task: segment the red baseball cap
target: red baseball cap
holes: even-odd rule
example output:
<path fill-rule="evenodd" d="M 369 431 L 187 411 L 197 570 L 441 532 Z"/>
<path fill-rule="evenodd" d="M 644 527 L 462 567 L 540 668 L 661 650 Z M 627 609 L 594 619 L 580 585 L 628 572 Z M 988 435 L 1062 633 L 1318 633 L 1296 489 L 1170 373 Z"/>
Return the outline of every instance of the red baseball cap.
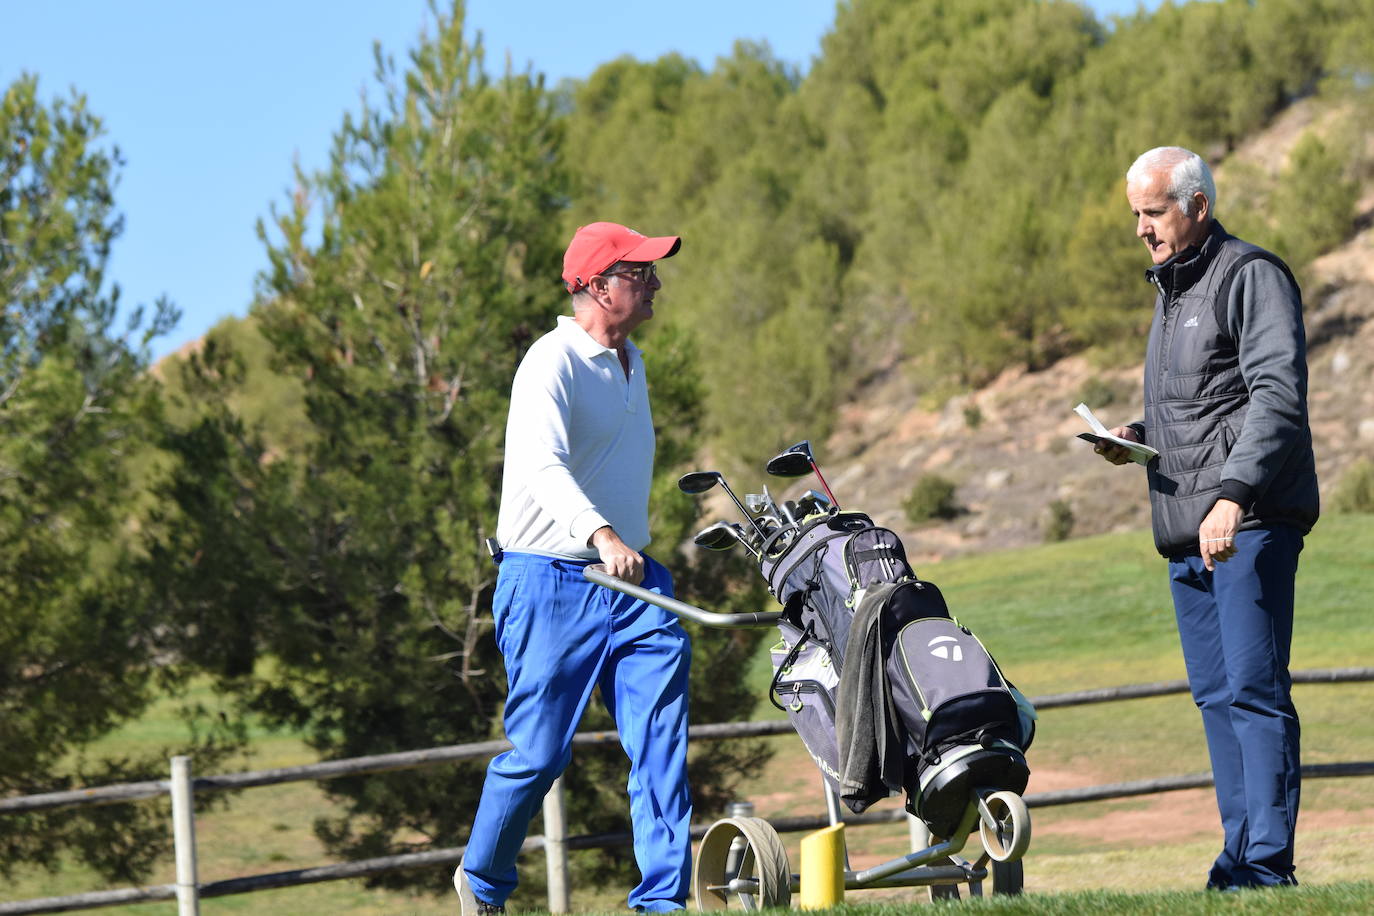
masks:
<path fill-rule="evenodd" d="M 562 278 L 571 294 L 586 287 L 590 278 L 618 261 L 648 262 L 672 256 L 680 249 L 680 236 L 649 237 L 619 224 L 608 222 L 597 222 L 578 228 L 565 252 Z"/>

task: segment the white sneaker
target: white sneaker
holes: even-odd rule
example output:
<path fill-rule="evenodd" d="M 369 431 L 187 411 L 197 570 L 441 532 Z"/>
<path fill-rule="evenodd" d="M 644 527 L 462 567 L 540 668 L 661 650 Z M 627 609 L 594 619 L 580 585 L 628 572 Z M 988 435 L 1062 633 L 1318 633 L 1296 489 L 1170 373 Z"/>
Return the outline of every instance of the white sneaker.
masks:
<path fill-rule="evenodd" d="M 504 906 L 492 904 L 476 898 L 461 861 L 454 874 L 453 881 L 460 902 L 460 916 L 491 916 L 491 914 L 505 914 Z"/>

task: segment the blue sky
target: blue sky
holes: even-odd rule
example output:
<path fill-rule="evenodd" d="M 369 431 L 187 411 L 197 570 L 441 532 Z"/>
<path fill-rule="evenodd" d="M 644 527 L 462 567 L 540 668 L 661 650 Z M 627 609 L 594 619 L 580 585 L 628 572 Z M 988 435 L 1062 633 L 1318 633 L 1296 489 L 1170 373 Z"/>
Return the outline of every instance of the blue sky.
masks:
<path fill-rule="evenodd" d="M 371 84 L 373 41 L 400 58 L 431 16 L 424 0 L 239 0 L 231 4 L 169 0 L 0 0 L 0 85 L 8 85 L 22 72 L 36 73 L 45 101 L 73 86 L 85 94 L 126 161 L 116 198 L 127 225 L 113 252 L 109 275 L 120 284 L 125 305 L 149 302 L 164 292 L 184 311 L 179 328 L 153 345 L 157 356 L 201 335 L 223 316 L 246 314 L 265 256 L 253 226 L 273 202 L 284 200 L 296 158 L 308 171 L 325 165 L 330 141 L 345 111 L 356 109 L 360 91 Z M 507 51 L 518 70 L 529 64 L 550 81 L 587 76 L 602 62 L 627 53 L 645 61 L 675 50 L 708 66 L 739 38 L 767 41 L 778 56 L 805 69 L 833 20 L 834 0 L 695 0 L 689 3 L 613 3 L 600 0 L 468 0 L 468 29 L 482 31 L 489 69 L 499 69 Z M 1136 10 L 1136 0 L 1097 0 L 1088 4 L 1102 17 Z"/>

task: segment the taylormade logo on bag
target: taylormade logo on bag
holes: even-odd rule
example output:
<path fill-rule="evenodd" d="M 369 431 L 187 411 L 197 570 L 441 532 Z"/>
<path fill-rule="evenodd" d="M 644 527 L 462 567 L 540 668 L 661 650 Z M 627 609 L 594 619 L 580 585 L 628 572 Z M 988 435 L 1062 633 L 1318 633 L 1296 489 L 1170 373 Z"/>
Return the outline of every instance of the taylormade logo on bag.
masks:
<path fill-rule="evenodd" d="M 929 641 L 928 646 L 931 650 L 930 655 L 939 658 L 959 662 L 963 660 L 962 648 L 955 637 L 941 636 Z M 954 643 L 951 654 L 951 647 L 945 643 Z"/>

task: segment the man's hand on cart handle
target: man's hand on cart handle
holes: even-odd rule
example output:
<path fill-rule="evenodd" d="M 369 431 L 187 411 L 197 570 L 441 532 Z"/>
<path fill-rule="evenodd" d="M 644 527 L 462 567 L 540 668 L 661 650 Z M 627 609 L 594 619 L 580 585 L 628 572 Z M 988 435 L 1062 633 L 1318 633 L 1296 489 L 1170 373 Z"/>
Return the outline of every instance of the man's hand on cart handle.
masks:
<path fill-rule="evenodd" d="M 607 574 L 636 585 L 642 582 L 644 575 L 644 560 L 641 554 L 628 547 L 610 526 L 604 526 L 594 531 L 590 539 L 591 544 L 597 549 Z"/>

